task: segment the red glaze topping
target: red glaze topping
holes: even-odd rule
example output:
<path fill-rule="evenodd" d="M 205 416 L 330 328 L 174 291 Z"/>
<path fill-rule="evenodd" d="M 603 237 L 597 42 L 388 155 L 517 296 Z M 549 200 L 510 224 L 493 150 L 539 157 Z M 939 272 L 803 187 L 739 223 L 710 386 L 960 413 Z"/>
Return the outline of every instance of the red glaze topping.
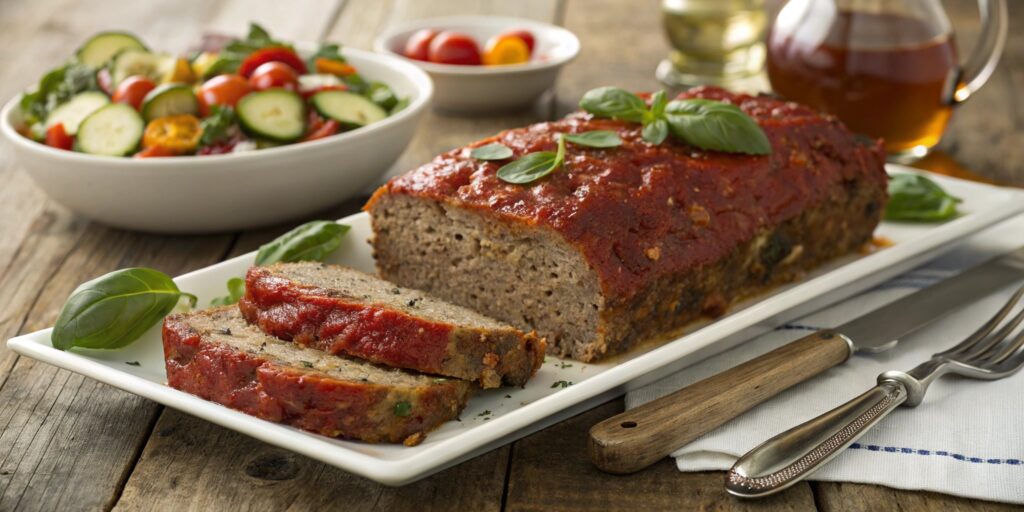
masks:
<path fill-rule="evenodd" d="M 388 307 L 363 303 L 344 297 L 332 297 L 329 291 L 313 287 L 299 285 L 287 279 L 274 275 L 265 268 L 254 267 L 247 273 L 246 294 L 239 305 L 246 319 L 272 335 L 334 354 L 345 354 L 396 367 L 408 368 L 430 373 L 440 373 L 445 357 L 452 328 L 449 324 L 431 322 Z"/>
<path fill-rule="evenodd" d="M 827 199 L 843 182 L 859 181 L 885 189 L 884 153 L 880 141 L 860 142 L 839 122 L 800 105 L 768 97 L 734 94 L 716 87 L 700 87 L 678 96 L 711 99 L 735 104 L 758 122 L 772 143 L 773 153 L 762 157 L 701 150 L 670 138 L 658 147 L 642 141 L 638 124 L 596 118 L 580 111 L 560 120 L 511 130 L 439 156 L 431 162 L 391 180 L 375 194 L 394 193 L 426 197 L 488 212 L 505 220 L 552 229 L 580 250 L 600 279 L 605 296 L 629 298 L 660 276 L 678 275 L 721 258 L 766 226 L 776 225 Z M 505 162 L 478 161 L 468 156 L 470 148 L 498 141 L 513 149 L 516 158 L 531 152 L 556 150 L 555 134 L 584 132 L 592 130 L 612 130 L 618 133 L 624 145 L 609 149 L 594 149 L 569 144 L 564 167 L 537 182 L 525 186 L 505 183 L 495 173 Z"/>

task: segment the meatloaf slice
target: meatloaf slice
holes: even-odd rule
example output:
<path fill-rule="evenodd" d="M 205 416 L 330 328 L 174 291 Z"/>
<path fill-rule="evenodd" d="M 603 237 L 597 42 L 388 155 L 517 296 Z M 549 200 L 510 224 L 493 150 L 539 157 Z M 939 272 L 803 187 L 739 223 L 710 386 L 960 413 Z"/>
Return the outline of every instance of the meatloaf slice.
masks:
<path fill-rule="evenodd" d="M 426 433 L 457 416 L 467 403 L 471 383 L 382 367 L 366 362 L 334 356 L 286 342 L 267 335 L 247 324 L 236 307 L 224 307 L 167 317 L 163 326 L 163 340 L 168 383 L 172 387 L 264 419 L 287 424 L 323 435 L 363 440 L 369 442 L 403 442 L 409 446 L 420 442 Z"/>
<path fill-rule="evenodd" d="M 465 308 L 446 303 L 415 290 L 406 289 L 353 269 L 341 266 L 302 262 L 250 268 L 246 278 L 246 293 L 238 304 L 245 318 L 271 335 L 331 353 L 356 357 L 386 365 L 479 382 L 484 387 L 497 387 L 504 383 L 523 386 L 542 364 L 546 343 L 539 338 Z"/>
<path fill-rule="evenodd" d="M 760 156 L 705 151 L 671 138 L 658 146 L 642 141 L 640 124 L 597 118 L 579 111 L 561 120 L 513 129 L 444 154 L 380 187 L 366 207 L 372 218 L 374 252 L 380 276 L 401 285 L 416 288 L 546 337 L 550 352 L 590 361 L 624 350 L 644 339 L 666 339 L 700 316 L 720 315 L 735 301 L 800 276 L 805 270 L 858 249 L 870 240 L 887 201 L 884 153 L 880 142 L 856 136 L 836 120 L 805 107 L 770 97 L 732 94 L 721 89 L 704 87 L 680 95 L 735 103 L 761 126 L 772 145 L 772 154 Z M 495 175 L 503 163 L 473 159 L 471 148 L 497 142 L 513 149 L 514 159 L 535 151 L 554 151 L 558 133 L 614 130 L 624 143 L 605 150 L 570 144 L 562 168 L 529 185 L 506 184 Z"/>

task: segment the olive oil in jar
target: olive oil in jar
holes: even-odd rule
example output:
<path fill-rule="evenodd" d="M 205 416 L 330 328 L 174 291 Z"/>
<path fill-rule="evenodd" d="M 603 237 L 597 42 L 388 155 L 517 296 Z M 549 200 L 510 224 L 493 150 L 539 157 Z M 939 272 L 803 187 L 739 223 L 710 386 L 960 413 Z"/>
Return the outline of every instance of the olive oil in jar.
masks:
<path fill-rule="evenodd" d="M 672 49 L 669 58 L 658 67 L 658 78 L 669 85 L 678 86 L 708 83 L 727 83 L 732 80 L 748 77 L 761 71 L 765 58 L 764 40 L 767 23 L 767 14 L 763 0 L 663 0 L 661 6 L 663 27 Z"/>

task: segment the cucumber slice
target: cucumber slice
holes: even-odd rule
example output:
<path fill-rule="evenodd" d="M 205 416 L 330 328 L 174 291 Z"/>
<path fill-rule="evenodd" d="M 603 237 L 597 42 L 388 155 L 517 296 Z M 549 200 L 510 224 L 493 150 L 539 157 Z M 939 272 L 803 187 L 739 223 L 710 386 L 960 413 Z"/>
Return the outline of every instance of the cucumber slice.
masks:
<path fill-rule="evenodd" d="M 164 78 L 174 76 L 178 58 L 168 54 L 159 54 L 146 51 L 129 49 L 121 52 L 114 57 L 111 73 L 112 82 L 115 87 L 127 77 L 137 75 L 146 76 L 158 84 L 166 81 Z"/>
<path fill-rule="evenodd" d="M 146 46 L 135 36 L 126 32 L 111 31 L 98 33 L 84 43 L 76 53 L 78 61 L 93 68 L 98 68 L 104 65 L 120 52 L 127 50 L 136 50 L 147 51 Z"/>
<path fill-rule="evenodd" d="M 146 121 L 165 116 L 189 114 L 196 115 L 199 110 L 199 103 L 190 85 L 177 83 L 171 83 L 158 86 L 147 94 L 142 103 L 141 112 Z"/>
<path fill-rule="evenodd" d="M 235 107 L 240 123 L 245 130 L 255 137 L 262 138 L 278 142 L 290 142 L 299 138 L 304 134 L 306 117 L 305 104 L 302 99 L 297 93 L 283 89 L 271 89 L 252 93 L 241 98 Z"/>
<path fill-rule="evenodd" d="M 387 112 L 370 100 L 360 95 L 345 91 L 329 91 L 317 92 L 312 98 L 312 104 L 320 114 L 326 117 L 348 125 L 363 126 L 379 121 L 387 117 Z"/>
<path fill-rule="evenodd" d="M 136 149 L 142 137 L 144 129 L 144 121 L 136 110 L 127 104 L 113 103 L 105 106 L 92 113 L 81 123 L 76 140 L 76 148 L 83 152 L 96 155 L 123 156 L 130 154 Z"/>
<path fill-rule="evenodd" d="M 59 123 L 63 124 L 65 132 L 69 135 L 75 135 L 84 119 L 97 110 L 111 102 L 105 94 L 93 91 L 78 93 L 68 101 L 54 109 L 46 118 L 45 127 L 49 128 Z"/>

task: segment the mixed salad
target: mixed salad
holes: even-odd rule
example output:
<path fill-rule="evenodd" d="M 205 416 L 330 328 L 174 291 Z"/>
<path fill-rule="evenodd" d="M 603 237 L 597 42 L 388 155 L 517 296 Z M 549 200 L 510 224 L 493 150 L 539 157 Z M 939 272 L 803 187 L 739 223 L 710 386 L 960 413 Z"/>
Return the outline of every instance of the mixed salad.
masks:
<path fill-rule="evenodd" d="M 245 39 L 223 40 L 194 53 L 190 58 L 152 51 L 134 35 L 122 32 L 102 32 L 88 39 L 67 63 L 43 76 L 36 88 L 25 93 L 20 104 L 25 123 L 20 130 L 24 136 L 56 148 L 98 155 L 146 157 L 223 154 L 320 139 L 382 120 L 406 106 L 387 84 L 367 80 L 341 55 L 337 44 L 324 44 L 312 55 L 300 55 L 291 44 L 273 39 L 263 28 L 253 23 Z"/>

